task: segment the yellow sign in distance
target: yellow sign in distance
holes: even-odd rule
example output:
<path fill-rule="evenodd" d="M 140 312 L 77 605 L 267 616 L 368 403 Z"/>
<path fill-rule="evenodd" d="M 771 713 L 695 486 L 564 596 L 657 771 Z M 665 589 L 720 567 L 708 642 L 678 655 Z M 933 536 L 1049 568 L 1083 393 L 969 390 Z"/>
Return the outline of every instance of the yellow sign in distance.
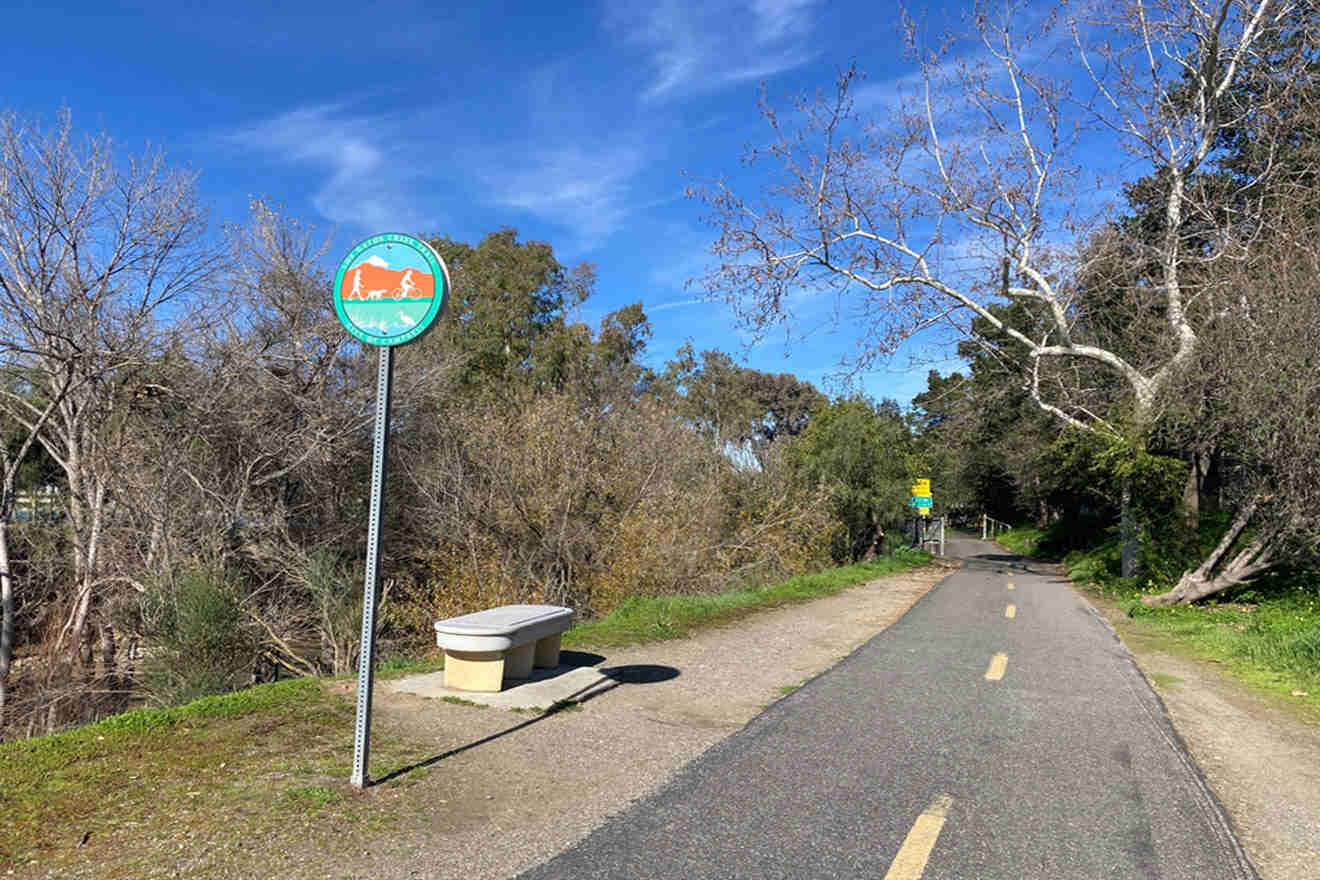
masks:
<path fill-rule="evenodd" d="M 932 499 L 931 482 L 930 478 L 918 478 L 911 487 L 910 493 L 914 504 L 921 504 L 917 508 L 920 515 L 925 516 L 929 515 L 931 510 L 930 504 Z"/>

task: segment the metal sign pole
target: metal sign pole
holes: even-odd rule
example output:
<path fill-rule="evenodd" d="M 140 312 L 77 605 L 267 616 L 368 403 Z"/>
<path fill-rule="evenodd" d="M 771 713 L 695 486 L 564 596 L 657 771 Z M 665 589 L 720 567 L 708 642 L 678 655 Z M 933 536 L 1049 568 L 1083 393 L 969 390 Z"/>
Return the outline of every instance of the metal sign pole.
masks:
<path fill-rule="evenodd" d="M 363 788 L 368 780 L 367 772 L 374 668 L 375 613 L 379 590 L 379 537 L 382 517 L 388 446 L 388 436 L 393 367 L 391 346 L 380 346 L 379 358 L 368 535 L 360 648 L 353 770 L 350 782 L 354 787 Z"/>

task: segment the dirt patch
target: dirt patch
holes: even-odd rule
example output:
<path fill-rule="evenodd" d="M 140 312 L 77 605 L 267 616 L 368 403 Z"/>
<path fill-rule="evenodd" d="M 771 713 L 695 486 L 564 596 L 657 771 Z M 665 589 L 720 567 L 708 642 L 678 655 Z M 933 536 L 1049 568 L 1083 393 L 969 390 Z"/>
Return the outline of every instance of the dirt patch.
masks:
<path fill-rule="evenodd" d="M 1115 628 L 1162 699 L 1177 730 L 1232 819 L 1241 841 L 1264 880 L 1315 880 L 1320 871 L 1320 729 L 1270 695 L 1260 693 L 1224 673 L 1214 663 L 1181 656 L 1165 649 L 1166 644 L 1104 597 L 1084 591 L 1079 591 Z"/>

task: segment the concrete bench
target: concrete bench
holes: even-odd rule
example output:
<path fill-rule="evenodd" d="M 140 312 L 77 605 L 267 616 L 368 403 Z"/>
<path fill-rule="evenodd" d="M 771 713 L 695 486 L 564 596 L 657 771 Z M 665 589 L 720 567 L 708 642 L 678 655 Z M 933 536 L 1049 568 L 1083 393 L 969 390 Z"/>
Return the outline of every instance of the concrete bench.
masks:
<path fill-rule="evenodd" d="M 558 666 L 562 633 L 570 627 L 573 612 L 570 608 L 547 605 L 509 605 L 435 622 L 437 645 L 445 650 L 444 684 L 448 688 L 471 691 L 499 692 L 504 679 L 518 680 L 530 678 L 534 667 L 549 668 Z"/>

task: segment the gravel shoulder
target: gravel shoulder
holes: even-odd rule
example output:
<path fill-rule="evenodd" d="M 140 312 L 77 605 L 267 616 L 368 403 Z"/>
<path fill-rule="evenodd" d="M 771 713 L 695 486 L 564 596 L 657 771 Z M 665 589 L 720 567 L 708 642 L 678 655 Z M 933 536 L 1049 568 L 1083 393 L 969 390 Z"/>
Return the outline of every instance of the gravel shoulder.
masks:
<path fill-rule="evenodd" d="M 1263 880 L 1314 880 L 1320 876 L 1320 728 L 1272 696 L 1262 694 L 1221 671 L 1216 664 L 1171 653 L 1162 639 L 1155 638 L 1104 597 L 1078 591 L 1111 623 L 1162 700 L 1178 732 L 1233 821 L 1243 845 Z"/>

